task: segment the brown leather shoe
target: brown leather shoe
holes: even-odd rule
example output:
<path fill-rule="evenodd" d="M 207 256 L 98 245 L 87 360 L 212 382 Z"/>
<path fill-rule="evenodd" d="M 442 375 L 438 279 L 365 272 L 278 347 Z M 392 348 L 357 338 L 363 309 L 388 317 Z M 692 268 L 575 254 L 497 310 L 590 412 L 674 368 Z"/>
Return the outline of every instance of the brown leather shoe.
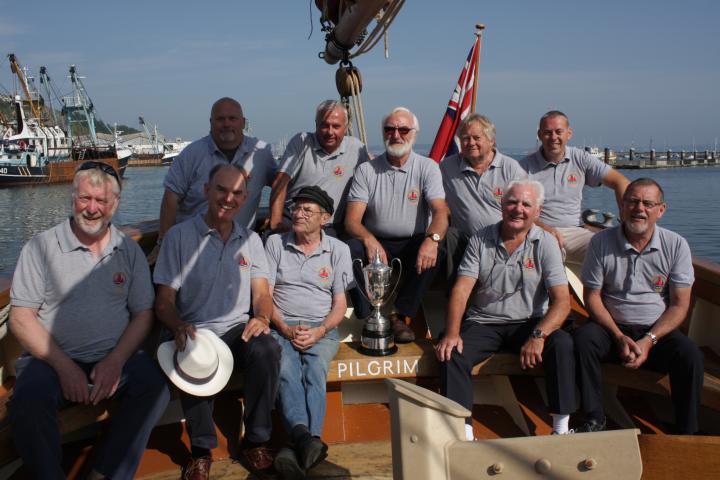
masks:
<path fill-rule="evenodd" d="M 212 461 L 212 458 L 208 456 L 197 458 L 192 458 L 183 471 L 182 480 L 209 480 L 209 473 Z"/>
<path fill-rule="evenodd" d="M 254 473 L 263 473 L 273 465 L 274 458 L 271 450 L 264 446 L 242 450 L 241 455 L 247 465 L 246 466 Z"/>
<path fill-rule="evenodd" d="M 402 316 L 396 313 L 392 313 L 389 317 L 391 323 L 395 341 L 397 343 L 409 343 L 415 341 L 415 335 L 411 328 L 406 324 L 404 316 Z"/>

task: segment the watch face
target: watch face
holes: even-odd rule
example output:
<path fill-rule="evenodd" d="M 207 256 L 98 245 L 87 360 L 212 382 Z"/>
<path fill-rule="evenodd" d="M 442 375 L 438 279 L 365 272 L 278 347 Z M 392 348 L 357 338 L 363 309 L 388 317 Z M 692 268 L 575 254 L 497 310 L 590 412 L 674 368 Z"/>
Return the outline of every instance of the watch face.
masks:
<path fill-rule="evenodd" d="M 432 238 L 433 241 L 439 242 L 440 240 L 440 235 L 436 233 L 434 233 L 431 238 Z"/>
<path fill-rule="evenodd" d="M 544 336 L 543 332 L 539 329 L 534 329 L 532 332 L 531 336 L 534 338 L 543 338 Z"/>

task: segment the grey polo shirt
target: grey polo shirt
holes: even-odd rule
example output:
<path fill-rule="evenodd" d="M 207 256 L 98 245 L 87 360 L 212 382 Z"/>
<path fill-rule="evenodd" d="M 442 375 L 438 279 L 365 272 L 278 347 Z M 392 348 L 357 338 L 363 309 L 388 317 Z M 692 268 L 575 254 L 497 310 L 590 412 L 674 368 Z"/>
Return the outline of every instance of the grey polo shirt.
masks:
<path fill-rule="evenodd" d="M 637 252 L 627 240 L 621 226 L 610 228 L 596 234 L 590 242 L 582 272 L 583 283 L 586 288 L 600 289 L 603 303 L 616 323 L 626 325 L 652 325 L 669 306 L 669 287 L 680 288 L 690 288 L 694 281 L 694 272 L 689 245 L 684 238 L 673 232 L 656 225 L 651 240 L 642 252 Z"/>
<path fill-rule="evenodd" d="M 344 221 L 347 194 L 355 167 L 359 164 L 369 159 L 365 145 L 355 137 L 348 136 L 344 137 L 340 145 L 333 153 L 329 154 L 323 149 L 314 133 L 302 132 L 294 136 L 290 141 L 281 160 L 279 172 L 287 173 L 291 178 L 286 198 L 284 214 L 289 220 L 291 216 L 289 209 L 293 198 L 303 187 L 315 185 L 323 189 L 334 201 L 335 210 L 330 223 L 340 223 Z"/>
<path fill-rule="evenodd" d="M 267 263 L 261 240 L 256 233 L 235 223 L 227 243 L 223 243 L 217 231 L 207 226 L 202 215 L 198 214 L 190 219 L 171 228 L 164 238 L 154 272 L 154 282 L 177 290 L 176 305 L 182 319 L 198 327 L 207 328 L 220 336 L 238 324 L 248 321 L 251 304 L 251 280 L 257 278 L 267 278 Z"/>
<path fill-rule="evenodd" d="M 426 231 L 431 215 L 428 201 L 445 198 L 440 170 L 436 162 L 413 151 L 404 165 L 398 168 L 391 165 L 384 154 L 370 161 L 360 164 L 356 169 L 348 196 L 348 202 L 359 202 L 367 204 L 363 220 L 364 226 L 374 235 L 381 238 L 407 238 L 417 234 L 422 234 Z"/>
<path fill-rule="evenodd" d="M 581 210 L 583 186 L 597 187 L 601 185 L 604 178 L 612 168 L 583 150 L 575 147 L 566 147 L 565 158 L 558 164 L 547 162 L 543 156 L 541 149 L 522 159 L 519 164 L 528 172 L 530 178 L 543 184 L 545 191 L 545 200 L 539 220 L 552 227 L 570 227 L 582 225 Z"/>
<path fill-rule="evenodd" d="M 526 173 L 520 166 L 517 161 L 495 150 L 495 154 L 491 163 L 483 174 L 478 174 L 468 162 L 459 154 L 453 155 L 444 159 L 440 164 L 444 189 L 451 214 L 451 224 L 469 237 L 481 228 L 498 222 L 502 219 L 501 210 L 501 201 L 507 185 L 512 180 L 528 177 Z"/>
<path fill-rule="evenodd" d="M 286 322 L 298 322 L 302 320 L 308 322 L 319 323 L 323 321 L 331 310 L 333 296 L 346 291 L 354 285 L 354 281 L 350 251 L 345 243 L 321 232 L 321 242 L 313 253 L 307 257 L 294 242 L 294 232 L 289 232 L 282 235 L 271 235 L 267 241 L 266 250 L 269 272 L 269 281 L 273 286 L 273 301 Z"/>
<path fill-rule="evenodd" d="M 549 303 L 548 287 L 568 284 L 560 250 L 557 242 L 553 236 L 535 225 L 531 228 L 523 245 L 509 255 L 500 237 L 500 223 L 482 228 L 470 240 L 463 259 L 458 270 L 458 274 L 478 279 L 465 319 L 481 323 L 521 323 L 530 318 L 543 316 L 547 311 Z"/>
<path fill-rule="evenodd" d="M 97 259 L 74 235 L 69 219 L 62 223 L 33 237 L 22 249 L 14 274 L 11 290 L 11 305 L 36 309 L 38 318 L 60 348 L 72 359 L 82 362 L 96 362 L 105 357 L 115 346 L 128 325 L 131 315 L 153 308 L 154 292 L 146 259 L 137 243 L 111 225 L 109 243 Z"/>
<path fill-rule="evenodd" d="M 180 223 L 198 213 L 204 213 L 208 207 L 204 192 L 204 186 L 213 167 L 217 165 L 230 163 L 213 141 L 212 137 L 209 135 L 190 144 L 180 153 L 171 166 L 164 180 L 164 187 L 178 195 L 180 201 L 177 213 L 176 223 Z M 252 229 L 255 225 L 256 215 L 263 187 L 272 183 L 277 167 L 268 144 L 255 138 L 246 136 L 238 148 L 232 161 L 233 164 L 243 167 L 249 176 L 248 187 L 248 199 L 234 220 L 238 223 Z"/>

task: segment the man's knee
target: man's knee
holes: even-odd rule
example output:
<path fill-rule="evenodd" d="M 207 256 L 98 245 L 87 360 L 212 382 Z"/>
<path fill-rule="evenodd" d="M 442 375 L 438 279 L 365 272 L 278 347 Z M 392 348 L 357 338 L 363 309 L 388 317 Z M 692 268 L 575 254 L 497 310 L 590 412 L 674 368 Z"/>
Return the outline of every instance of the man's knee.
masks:
<path fill-rule="evenodd" d="M 603 327 L 594 322 L 589 322 L 575 329 L 572 334 L 572 340 L 573 340 L 576 352 L 581 355 L 590 352 L 602 336 L 606 335 Z"/>
<path fill-rule="evenodd" d="M 547 340 L 547 349 L 554 351 L 556 355 L 564 357 L 573 355 L 575 347 L 572 336 L 564 330 L 558 329 L 549 336 Z"/>
<path fill-rule="evenodd" d="M 249 340 L 247 347 L 249 350 L 248 355 L 251 360 L 259 360 L 263 362 L 279 366 L 281 358 L 281 347 L 272 335 L 263 335 L 265 334 L 253 337 Z"/>

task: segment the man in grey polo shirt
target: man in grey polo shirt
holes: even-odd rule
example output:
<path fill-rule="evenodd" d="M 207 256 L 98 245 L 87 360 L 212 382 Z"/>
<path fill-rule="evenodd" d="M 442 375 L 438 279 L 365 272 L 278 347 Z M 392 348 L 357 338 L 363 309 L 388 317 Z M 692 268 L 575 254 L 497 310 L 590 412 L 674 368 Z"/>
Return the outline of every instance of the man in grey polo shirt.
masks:
<path fill-rule="evenodd" d="M 553 432 L 559 434 L 568 433 L 569 416 L 575 408 L 574 363 L 572 339 L 568 333 L 560 329 L 570 311 L 569 293 L 561 253 L 557 243 L 551 235 L 533 224 L 539 215 L 543 202 L 543 187 L 538 181 L 516 180 L 508 185 L 502 200 L 502 222 L 480 229 L 469 241 L 450 299 L 445 332 L 436 349 L 437 358 L 441 361 L 441 393 L 472 411 L 473 404 L 472 367 L 504 347 L 520 352 L 520 362 L 523 369 L 543 365 L 546 375 L 547 397 L 553 421 Z M 467 439 L 473 439 L 471 421 L 468 417 L 466 427 Z M 465 309 L 472 294 L 470 307 Z"/>
<path fill-rule="evenodd" d="M 545 188 L 546 198 L 538 225 L 552 233 L 565 251 L 567 263 L 576 265 L 577 270 L 582 264 L 592 232 L 582 227 L 583 222 L 581 216 L 583 186 L 597 187 L 603 185 L 613 190 L 619 210 L 622 211 L 622 197 L 629 180 L 623 175 L 581 149 L 566 146 L 573 134 L 567 116 L 559 111 L 549 111 L 540 119 L 538 133 L 542 146 L 534 153 L 521 160 L 520 164 L 528 173 L 530 178 L 541 182 Z"/>
<path fill-rule="evenodd" d="M 275 458 L 275 467 L 283 478 L 304 478 L 305 471 L 324 459 L 328 448 L 320 439 L 325 416 L 326 386 L 328 368 L 339 347 L 339 336 L 336 328 L 344 317 L 347 308 L 345 292 L 354 283 L 349 249 L 345 243 L 326 234 L 321 227 L 333 216 L 334 201 L 321 187 L 309 186 L 301 189 L 294 198 L 292 232 L 269 237 L 266 248 L 274 306 L 272 319 L 273 333 L 282 347 L 279 396 L 285 426 L 294 449 L 282 449 Z"/>
<path fill-rule="evenodd" d="M 460 140 L 461 152 L 446 158 L 440 163 L 444 189 L 451 214 L 451 224 L 446 236 L 448 289 L 454 283 L 457 269 L 469 239 L 480 228 L 499 222 L 501 218 L 501 200 L 506 186 L 511 180 L 524 178 L 528 175 L 520 166 L 517 161 L 499 152 L 496 147 L 495 126 L 487 117 L 473 112 L 460 123 Z"/>
<path fill-rule="evenodd" d="M 681 434 L 695 434 L 698 430 L 698 415 L 704 378 L 703 355 L 694 342 L 678 330 L 687 315 L 694 275 L 690 249 L 685 239 L 675 233 L 655 225 L 666 209 L 662 188 L 653 179 L 641 178 L 629 183 L 623 199 L 623 224 L 597 233 L 591 241 L 583 268 L 582 276 L 586 306 L 593 321 L 582 326 L 573 333 L 583 411 L 588 415 L 581 431 L 599 431 L 605 428 L 605 417 L 602 402 L 602 375 L 600 363 L 607 360 L 621 363 L 629 369 L 645 368 L 669 374 L 677 431 Z"/>
<path fill-rule="evenodd" d="M 372 261 L 377 250 L 386 264 L 393 258 L 400 258 L 406 275 L 399 288 L 395 303 L 395 311 L 390 317 L 396 341 L 402 343 L 414 341 L 414 333 L 407 325 L 405 319 L 415 317 L 422 298 L 436 272 L 437 266 L 444 261 L 444 246 L 440 244 L 448 228 L 449 210 L 446 203 L 439 168 L 433 160 L 419 155 L 412 150 L 419 127 L 417 119 L 407 108 L 397 107 L 384 117 L 381 125 L 386 149 L 384 154 L 357 167 L 350 189 L 345 224 L 348 235 L 352 238 L 348 243 L 352 257 Z M 362 286 L 351 289 L 350 293 L 357 318 L 367 318 L 370 314 L 370 306 L 359 290 Z M 363 275 L 357 274 L 358 284 Z"/>
<path fill-rule="evenodd" d="M 244 370 L 244 423 L 246 430 L 240 452 L 251 470 L 261 472 L 272 466 L 272 456 L 264 444 L 269 440 L 271 432 L 271 412 L 275 401 L 280 360 L 280 347 L 270 334 L 269 321 L 272 311 L 272 302 L 267 282 L 268 272 L 263 246 L 258 235 L 234 220 L 248 196 L 245 170 L 235 164 L 215 166 L 211 171 L 205 187 L 205 193 L 208 204 L 207 211 L 169 229 L 162 245 L 154 273 L 154 280 L 158 287 L 155 308 L 158 318 L 174 337 L 178 349 L 183 351 L 187 335 L 194 337 L 195 328 L 209 328 L 230 346 L 237 366 Z M 181 391 L 181 400 L 187 423 L 192 449 L 192 458 L 185 469 L 187 478 L 208 478 L 211 460 L 210 450 L 218 445 L 212 415 L 214 397 L 197 397 Z"/>
<path fill-rule="evenodd" d="M 255 225 L 256 215 L 263 187 L 272 183 L 277 167 L 268 144 L 255 138 L 244 135 L 245 121 L 241 105 L 233 98 L 225 97 L 214 102 L 211 110 L 210 125 L 210 134 L 190 144 L 180 153 L 171 166 L 164 180 L 165 191 L 162 200 L 160 214 L 159 241 L 170 227 L 206 210 L 207 202 L 204 193 L 204 186 L 210 171 L 216 165 L 234 164 L 244 169 L 248 178 L 248 199 L 237 215 L 236 222 L 243 226 L 253 229 Z"/>
<path fill-rule="evenodd" d="M 45 479 L 64 478 L 57 409 L 70 403 L 95 404 L 107 398 L 120 400 L 120 408 L 112 415 L 109 432 L 94 452 L 92 470 L 87 478 L 133 479 L 152 428 L 164 411 L 170 397 L 164 377 L 154 360 L 138 349 L 153 325 L 152 306 L 154 295 L 146 259 L 138 244 L 109 223 L 120 201 L 120 186 L 116 172 L 108 165 L 96 162 L 85 162 L 75 175 L 72 193 L 72 216 L 62 223 L 32 238 L 23 248 L 13 278 L 11 294 L 10 329 L 27 352 L 16 363 L 17 377 L 9 407 L 9 415 L 16 447 L 32 477 Z"/>
<path fill-rule="evenodd" d="M 315 119 L 316 132 L 300 132 L 291 139 L 280 162 L 279 171 L 273 183 L 271 198 L 271 211 L 270 228 L 276 232 L 283 232 L 291 229 L 293 221 L 291 210 L 292 199 L 303 187 L 314 185 L 320 187 L 332 198 L 336 206 L 335 211 L 324 227 L 325 231 L 335 237 L 344 232 L 344 222 L 347 192 L 356 166 L 369 159 L 366 147 L 356 137 L 346 136 L 348 121 L 348 113 L 346 107 L 338 100 L 325 100 L 317 107 Z"/>

